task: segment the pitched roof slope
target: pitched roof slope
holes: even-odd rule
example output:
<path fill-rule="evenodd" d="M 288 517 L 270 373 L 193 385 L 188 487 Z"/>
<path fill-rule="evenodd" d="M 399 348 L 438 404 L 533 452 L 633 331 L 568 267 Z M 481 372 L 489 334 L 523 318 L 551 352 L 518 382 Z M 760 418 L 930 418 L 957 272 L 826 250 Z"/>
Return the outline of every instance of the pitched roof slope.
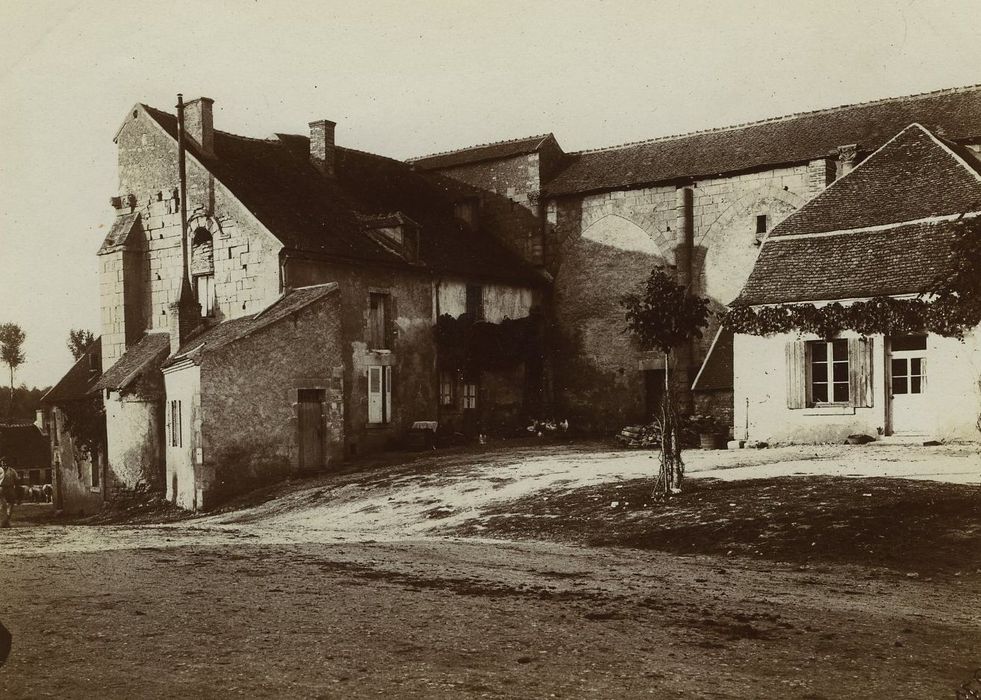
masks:
<path fill-rule="evenodd" d="M 256 314 L 225 321 L 206 329 L 202 332 L 193 336 L 169 359 L 164 363 L 164 367 L 174 365 L 182 359 L 189 359 L 199 365 L 202 356 L 227 346 L 241 339 L 287 318 L 310 305 L 323 299 L 338 289 L 336 282 L 289 290 L 277 300 Z"/>
<path fill-rule="evenodd" d="M 101 373 L 101 337 L 90 344 L 83 354 L 60 380 L 42 397 L 41 402 L 49 405 L 61 402 L 84 398 L 88 392 L 99 380 Z"/>
<path fill-rule="evenodd" d="M 839 146 L 857 144 L 862 151 L 874 151 L 905 126 L 917 122 L 953 141 L 963 141 L 981 136 L 981 86 L 972 86 L 786 116 L 765 121 L 676 136 L 575 154 L 569 165 L 546 185 L 547 194 L 555 196 L 644 185 L 689 178 L 717 176 L 724 173 L 757 169 L 767 166 L 804 162 L 827 155 Z"/>
<path fill-rule="evenodd" d="M 535 152 L 541 147 L 552 134 L 540 135 L 473 146 L 465 148 L 409 159 L 407 161 L 423 169 L 442 169 L 471 164 L 488 160 L 502 159 Z"/>
<path fill-rule="evenodd" d="M 966 161 L 918 124 L 911 124 L 848 175 L 837 180 L 814 198 L 796 214 L 783 221 L 771 232 L 770 237 L 816 233 L 838 230 L 845 224 L 850 228 L 877 226 L 973 211 L 981 204 L 981 175 Z M 969 155 L 976 165 L 981 163 Z"/>
<path fill-rule="evenodd" d="M 735 304 L 762 304 L 835 300 L 926 292 L 953 263 L 952 245 L 961 233 L 960 215 L 981 210 L 981 179 L 972 163 L 954 157 L 946 146 L 919 126 L 912 124 L 858 167 L 782 222 L 765 241 L 748 280 Z"/>
<path fill-rule="evenodd" d="M 126 349 L 123 355 L 104 373 L 90 390 L 93 392 L 103 390 L 120 390 L 128 387 L 141 376 L 149 372 L 158 371 L 169 353 L 170 347 L 170 337 L 168 333 L 147 333 L 134 345 Z"/>
<path fill-rule="evenodd" d="M 360 219 L 362 215 L 389 214 L 400 211 L 422 225 L 420 255 L 423 264 L 438 270 L 539 283 L 540 274 L 491 237 L 468 231 L 454 216 L 452 199 L 428 176 L 399 161 L 346 148 L 337 148 L 335 178 L 325 177 L 309 162 L 309 140 L 306 136 L 281 134 L 274 139 L 252 139 L 215 130 L 214 158 L 202 157 L 190 143 L 188 148 L 288 249 L 354 260 L 393 265 L 407 265 L 405 259 L 365 234 Z M 148 114 L 176 140 L 176 116 L 143 105 Z"/>

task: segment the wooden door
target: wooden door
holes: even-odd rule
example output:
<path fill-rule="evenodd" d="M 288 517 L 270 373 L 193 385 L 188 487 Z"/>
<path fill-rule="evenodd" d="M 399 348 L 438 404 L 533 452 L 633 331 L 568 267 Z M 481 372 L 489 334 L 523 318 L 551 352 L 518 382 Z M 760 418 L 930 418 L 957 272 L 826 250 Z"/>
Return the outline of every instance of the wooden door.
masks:
<path fill-rule="evenodd" d="M 324 408 L 325 392 L 321 389 L 299 389 L 298 394 L 298 404 L 297 408 L 298 424 L 298 438 L 299 470 L 304 471 L 318 470 L 323 467 L 324 459 Z"/>

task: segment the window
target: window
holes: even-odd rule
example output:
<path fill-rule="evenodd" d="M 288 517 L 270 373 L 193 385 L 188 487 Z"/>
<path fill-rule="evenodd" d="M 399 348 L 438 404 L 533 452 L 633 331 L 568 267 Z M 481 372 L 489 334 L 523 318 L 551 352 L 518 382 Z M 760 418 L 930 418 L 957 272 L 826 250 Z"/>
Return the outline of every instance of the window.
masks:
<path fill-rule="evenodd" d="M 477 384 L 468 382 L 463 385 L 463 409 L 475 409 L 477 406 Z"/>
<path fill-rule="evenodd" d="M 871 338 L 857 337 L 844 339 L 813 341 L 793 341 L 786 344 L 787 390 L 787 407 L 793 409 L 824 406 L 873 407 L 873 363 L 872 358 L 873 342 Z"/>
<path fill-rule="evenodd" d="M 182 425 L 181 416 L 182 410 L 181 401 L 177 400 L 171 400 L 167 412 L 167 427 L 169 435 L 168 442 L 169 446 L 178 447 L 182 447 Z"/>
<path fill-rule="evenodd" d="M 768 218 L 766 214 L 756 215 L 756 233 L 758 237 L 767 232 L 768 228 Z"/>
<path fill-rule="evenodd" d="M 847 340 L 836 340 L 832 341 L 820 341 L 809 343 L 811 379 L 810 384 L 810 404 L 830 403 L 848 403 L 850 396 L 848 350 Z"/>
<path fill-rule="evenodd" d="M 451 406 L 453 403 L 453 376 L 452 372 L 446 371 L 440 372 L 440 405 L 445 406 Z"/>
<path fill-rule="evenodd" d="M 210 317 L 214 316 L 214 275 L 199 275 L 194 278 L 196 298 L 201 308 L 201 313 L 202 317 Z"/>
<path fill-rule="evenodd" d="M 369 349 L 390 349 L 389 336 L 390 295 L 386 293 L 374 293 L 369 293 L 368 343 Z"/>
<path fill-rule="evenodd" d="M 101 483 L 100 476 L 100 470 L 98 454 L 93 451 L 90 464 L 90 484 L 93 489 L 99 488 Z"/>
<path fill-rule="evenodd" d="M 214 260 L 212 235 L 206 228 L 200 227 L 194 231 L 191 246 L 191 270 L 194 280 L 194 289 L 197 301 L 201 307 L 201 313 L 203 317 L 209 317 L 214 315 Z"/>
<path fill-rule="evenodd" d="M 392 368 L 388 366 L 368 366 L 368 424 L 387 424 L 391 422 L 392 414 Z"/>
<path fill-rule="evenodd" d="M 467 285 L 466 290 L 466 313 L 474 320 L 484 320 L 483 287 L 479 285 Z"/>

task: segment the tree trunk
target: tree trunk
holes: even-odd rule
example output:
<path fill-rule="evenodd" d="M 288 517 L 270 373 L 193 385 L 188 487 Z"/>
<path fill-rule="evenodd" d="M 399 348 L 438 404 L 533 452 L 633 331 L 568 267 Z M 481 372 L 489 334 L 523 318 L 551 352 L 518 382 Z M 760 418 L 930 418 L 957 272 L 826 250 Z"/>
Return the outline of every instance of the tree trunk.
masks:
<path fill-rule="evenodd" d="M 14 371 L 12 363 L 11 365 L 8 365 L 10 382 L 9 387 L 9 397 L 8 414 L 8 418 L 12 418 L 13 414 L 14 386 Z"/>

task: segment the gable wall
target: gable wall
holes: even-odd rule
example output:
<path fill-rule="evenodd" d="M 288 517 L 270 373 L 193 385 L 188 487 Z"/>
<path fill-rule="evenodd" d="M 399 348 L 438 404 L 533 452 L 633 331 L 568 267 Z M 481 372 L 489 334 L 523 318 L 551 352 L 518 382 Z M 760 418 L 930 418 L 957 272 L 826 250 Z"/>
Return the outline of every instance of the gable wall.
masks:
<path fill-rule="evenodd" d="M 129 115 L 118 136 L 119 194 L 126 201 L 133 195 L 134 207 L 141 215 L 145 250 L 138 265 L 128 265 L 125 275 L 130 275 L 132 266 L 138 268 L 141 279 L 134 285 L 140 292 L 142 330 L 164 330 L 168 328 L 168 305 L 178 299 L 182 276 L 182 261 L 179 204 L 175 194 L 178 187 L 177 149 L 175 142 L 146 115 L 137 109 L 138 116 Z M 202 226 L 212 231 L 214 247 L 215 283 L 218 319 L 234 318 L 256 312 L 273 301 L 279 294 L 279 252 L 282 247 L 226 189 L 189 156 L 187 160 L 189 230 Z M 123 352 L 118 337 L 139 337 L 142 333 L 119 327 L 121 318 L 130 318 L 120 306 L 122 302 L 121 287 L 130 282 L 109 255 L 102 258 L 103 328 L 109 332 L 109 341 L 103 344 L 103 366 L 108 369 Z M 125 205 L 122 214 L 134 210 Z"/>
<path fill-rule="evenodd" d="M 531 264 L 543 264 L 544 252 L 538 208 L 538 194 L 541 188 L 541 164 L 538 152 L 509 158 L 453 167 L 438 171 L 442 175 L 465 183 L 479 190 L 480 203 L 479 228 L 490 233 Z M 550 160 L 545 166 L 553 167 Z"/>

